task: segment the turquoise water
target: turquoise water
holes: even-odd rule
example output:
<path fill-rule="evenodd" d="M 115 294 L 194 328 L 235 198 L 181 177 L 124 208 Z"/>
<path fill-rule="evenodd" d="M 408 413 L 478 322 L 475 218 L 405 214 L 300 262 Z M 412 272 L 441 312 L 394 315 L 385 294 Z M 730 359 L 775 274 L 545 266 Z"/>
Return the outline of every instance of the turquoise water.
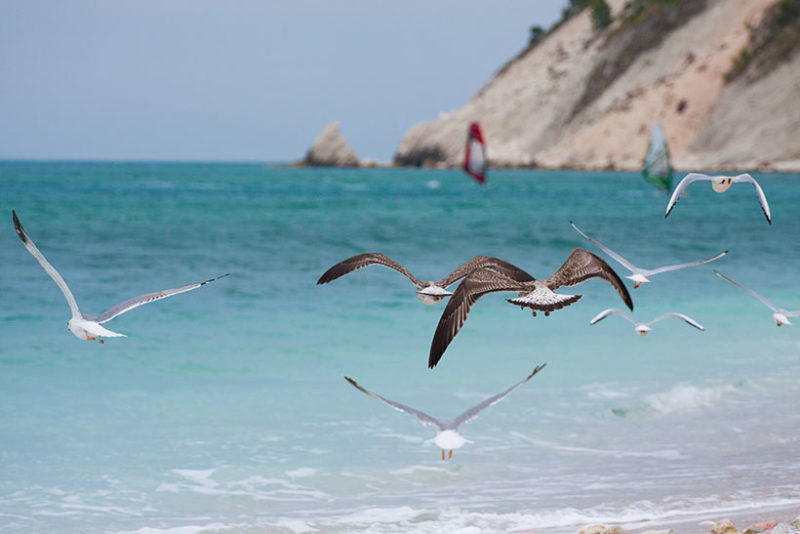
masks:
<path fill-rule="evenodd" d="M 773 208 L 773 226 L 766 223 L 750 186 L 736 186 L 720 197 L 706 184 L 695 184 L 665 222 L 666 197 L 632 173 L 493 171 L 483 189 L 457 171 L 280 169 L 259 165 L 0 162 L 0 211 L 7 223 L 0 235 L 0 522 L 2 532 L 437 532 L 573 532 L 589 522 L 621 523 L 629 528 L 713 519 L 754 510 L 800 508 L 800 413 L 800 325 L 776 327 L 766 306 L 711 274 L 713 267 L 786 308 L 800 309 L 796 274 L 800 259 L 800 175 L 757 175 Z M 551 274 L 577 245 L 600 253 L 571 229 L 569 221 L 639 265 L 651 267 L 731 252 L 714 264 L 660 275 L 631 293 L 640 321 L 668 311 L 685 312 L 707 328 L 702 333 L 678 321 L 663 321 L 645 338 L 617 316 L 589 326 L 596 312 L 623 304 L 610 286 L 595 279 L 565 292 L 584 294 L 583 300 L 546 318 L 519 311 L 499 293 L 482 298 L 434 371 L 426 368 L 431 337 L 444 305 L 424 307 L 402 275 L 374 266 L 320 287 L 314 281 L 331 265 L 358 252 L 382 251 L 424 279 L 436 279 L 476 254 L 499 255 L 543 279 Z M 232 275 L 195 291 L 134 310 L 106 325 L 129 336 L 101 344 L 77 341 L 65 327 L 70 312 L 59 290 L 21 244 L 12 227 L 11 209 L 15 209 L 30 236 L 69 283 L 83 311 L 95 314 L 131 296 L 228 273 Z M 538 376 L 460 430 L 470 442 L 443 463 L 431 428 L 361 394 L 342 380 L 346 374 L 379 394 L 446 418 L 517 382 L 543 361 L 549 364 Z"/>

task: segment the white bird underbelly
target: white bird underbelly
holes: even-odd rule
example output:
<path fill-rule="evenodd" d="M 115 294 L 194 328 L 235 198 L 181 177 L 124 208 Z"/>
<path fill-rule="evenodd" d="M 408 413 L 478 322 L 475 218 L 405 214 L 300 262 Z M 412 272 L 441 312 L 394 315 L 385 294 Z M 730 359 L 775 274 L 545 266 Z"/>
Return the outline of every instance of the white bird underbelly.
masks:
<path fill-rule="evenodd" d="M 781 326 L 782 324 L 786 324 L 790 325 L 792 324 L 786 315 L 782 313 L 776 312 L 777 313 L 773 313 L 773 317 L 776 322 L 777 326 Z"/>
<path fill-rule="evenodd" d="M 78 338 L 82 340 L 94 340 L 94 338 L 115 337 L 126 337 L 125 335 L 108 330 L 100 324 L 96 322 L 83 319 L 81 320 L 77 320 L 71 319 L 68 323 L 69 330 Z"/>
<path fill-rule="evenodd" d="M 450 450 L 457 449 L 464 445 L 467 441 L 455 430 L 446 430 L 438 432 L 433 442 L 439 447 L 444 450 Z"/>

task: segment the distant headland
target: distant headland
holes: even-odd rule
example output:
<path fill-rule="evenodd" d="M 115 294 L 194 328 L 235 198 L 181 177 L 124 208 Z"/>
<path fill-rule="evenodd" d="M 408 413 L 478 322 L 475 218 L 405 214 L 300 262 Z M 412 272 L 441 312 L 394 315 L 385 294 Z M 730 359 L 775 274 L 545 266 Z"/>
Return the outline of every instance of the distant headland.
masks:
<path fill-rule="evenodd" d="M 641 170 L 652 122 L 660 122 L 667 137 L 675 167 L 682 170 L 725 170 L 800 171 L 800 0 L 590 0 L 572 0 L 561 21 L 548 30 L 532 27 L 530 44 L 506 65 L 461 108 L 411 127 L 401 140 L 392 162 L 393 166 L 457 167 L 461 164 L 468 124 L 478 120 L 483 130 L 491 167 L 511 167 Z M 328 126 L 301 163 L 309 165 L 376 166 L 377 162 L 360 162 L 334 123 Z"/>

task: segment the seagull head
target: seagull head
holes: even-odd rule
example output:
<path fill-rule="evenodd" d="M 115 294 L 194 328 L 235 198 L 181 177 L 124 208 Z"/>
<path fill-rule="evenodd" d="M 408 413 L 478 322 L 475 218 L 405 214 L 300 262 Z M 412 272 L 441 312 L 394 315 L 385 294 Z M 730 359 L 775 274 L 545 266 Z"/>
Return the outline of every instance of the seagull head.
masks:
<path fill-rule="evenodd" d="M 779 312 L 775 312 L 774 314 L 773 312 L 773 317 L 776 322 L 777 326 L 781 326 L 783 324 L 791 325 L 792 324 L 789 320 L 787 316 L 784 314 Z"/>
<path fill-rule="evenodd" d="M 635 273 L 626 277 L 634 282 L 634 288 L 638 288 L 639 285 L 650 282 L 650 281 L 647 277 L 640 273 Z"/>
<path fill-rule="evenodd" d="M 439 302 L 447 296 L 451 296 L 454 294 L 435 284 L 430 284 L 417 290 L 416 294 L 420 301 L 427 305 L 433 305 Z"/>
<path fill-rule="evenodd" d="M 635 327 L 635 331 L 641 336 L 644 336 L 648 334 L 651 330 L 651 328 L 647 325 L 643 324 L 639 324 Z"/>
<path fill-rule="evenodd" d="M 719 176 L 712 179 L 712 187 L 715 192 L 720 193 L 724 192 L 731 187 L 733 181 L 733 177 L 727 176 Z"/>

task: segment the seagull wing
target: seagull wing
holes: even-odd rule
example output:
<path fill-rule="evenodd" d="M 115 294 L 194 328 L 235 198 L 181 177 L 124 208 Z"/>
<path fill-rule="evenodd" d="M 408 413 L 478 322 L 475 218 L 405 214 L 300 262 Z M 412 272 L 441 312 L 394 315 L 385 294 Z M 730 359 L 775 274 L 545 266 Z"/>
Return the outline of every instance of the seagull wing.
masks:
<path fill-rule="evenodd" d="M 754 291 L 741 285 L 725 276 L 716 270 L 714 270 L 714 273 L 721 278 L 735 286 L 745 291 L 758 299 L 771 309 L 776 312 L 782 311 L 775 306 L 767 299 Z"/>
<path fill-rule="evenodd" d="M 382 265 L 397 271 L 404 275 L 417 287 L 421 285 L 419 280 L 412 275 L 406 268 L 385 255 L 380 253 L 365 253 L 351 257 L 340 262 L 328 269 L 317 281 L 317 285 L 328 283 L 344 275 L 371 265 Z"/>
<path fill-rule="evenodd" d="M 680 319 L 684 321 L 694 327 L 700 330 L 705 331 L 704 327 L 695 321 L 691 318 L 683 314 L 679 313 L 670 312 L 659 316 L 647 323 L 648 326 L 666 318 L 673 317 Z"/>
<path fill-rule="evenodd" d="M 125 301 L 114 306 L 100 315 L 94 316 L 85 315 L 84 318 L 102 324 L 124 313 L 142 305 L 175 295 L 196 289 L 204 285 L 229 275 L 229 273 L 197 283 L 191 284 L 177 288 L 164 290 L 141 295 Z"/>
<path fill-rule="evenodd" d="M 487 266 L 491 266 L 496 270 L 505 274 L 514 280 L 521 281 L 534 281 L 534 278 L 527 272 L 512 264 L 501 259 L 487 256 L 476 256 L 466 263 L 462 265 L 438 282 L 438 285 L 445 288 L 465 277 L 475 270 Z"/>
<path fill-rule="evenodd" d="M 579 229 L 571 220 L 570 223 L 575 230 L 586 239 L 590 241 L 603 251 L 609 256 L 629 270 L 633 273 L 637 272 L 639 269 L 620 255 L 604 246 L 604 245 L 592 238 Z"/>
<path fill-rule="evenodd" d="M 689 173 L 679 183 L 674 190 L 668 202 L 667 209 L 666 208 L 665 218 L 667 217 L 688 185 L 697 180 L 710 180 L 713 178 L 705 174 L 695 173 Z"/>
<path fill-rule="evenodd" d="M 524 379 L 504 391 L 489 398 L 469 409 L 458 416 L 454 420 L 454 425 L 456 429 L 461 424 L 477 418 L 480 412 L 484 409 L 500 401 L 516 389 L 528 381 L 547 365 L 546 363 L 538 366 Z"/>
<path fill-rule="evenodd" d="M 645 276 L 649 276 L 661 273 L 680 269 L 700 265 L 714 261 L 726 255 L 729 251 L 724 251 L 712 257 L 692 262 L 661 267 L 650 270 L 644 270 Z"/>
<path fill-rule="evenodd" d="M 616 309 L 606 309 L 594 317 L 590 322 L 591 326 L 598 322 L 612 315 L 619 315 L 626 319 L 635 325 L 637 324 L 635 320 L 628 314 L 622 310 Z"/>
<path fill-rule="evenodd" d="M 12 216 L 15 229 L 26 249 L 30 252 L 49 275 L 55 282 L 64 295 L 70 308 L 73 318 L 81 318 L 82 316 L 75 299 L 67 284 L 55 268 L 51 265 L 29 237 L 22 226 L 15 212 L 12 209 Z"/>
<path fill-rule="evenodd" d="M 465 322 L 472 306 L 481 297 L 491 292 L 504 291 L 520 291 L 530 289 L 533 282 L 528 283 L 516 281 L 492 266 L 488 265 L 474 271 L 464 278 L 455 291 L 444 310 L 434 334 L 430 350 L 428 366 L 432 368 L 436 366 L 448 346 Z"/>
<path fill-rule="evenodd" d="M 554 291 L 563 286 L 571 286 L 576 285 L 591 278 L 600 278 L 610 283 L 616 290 L 629 309 L 633 310 L 632 300 L 624 284 L 615 271 L 601 258 L 581 248 L 575 248 L 560 268 L 549 278 L 545 282 L 549 289 Z"/>
<path fill-rule="evenodd" d="M 432 425 L 442 429 L 444 428 L 443 422 L 421 411 L 415 409 L 408 406 L 388 399 L 369 391 L 360 385 L 352 378 L 345 376 L 344 378 L 352 385 L 359 390 L 367 395 L 383 402 L 389 405 L 399 411 L 414 415 L 421 421 L 423 425 Z"/>
<path fill-rule="evenodd" d="M 769 224 L 771 224 L 771 215 L 769 206 L 765 194 L 756 180 L 749 174 L 744 173 L 734 177 L 734 182 L 750 182 L 754 187 L 762 210 Z"/>

